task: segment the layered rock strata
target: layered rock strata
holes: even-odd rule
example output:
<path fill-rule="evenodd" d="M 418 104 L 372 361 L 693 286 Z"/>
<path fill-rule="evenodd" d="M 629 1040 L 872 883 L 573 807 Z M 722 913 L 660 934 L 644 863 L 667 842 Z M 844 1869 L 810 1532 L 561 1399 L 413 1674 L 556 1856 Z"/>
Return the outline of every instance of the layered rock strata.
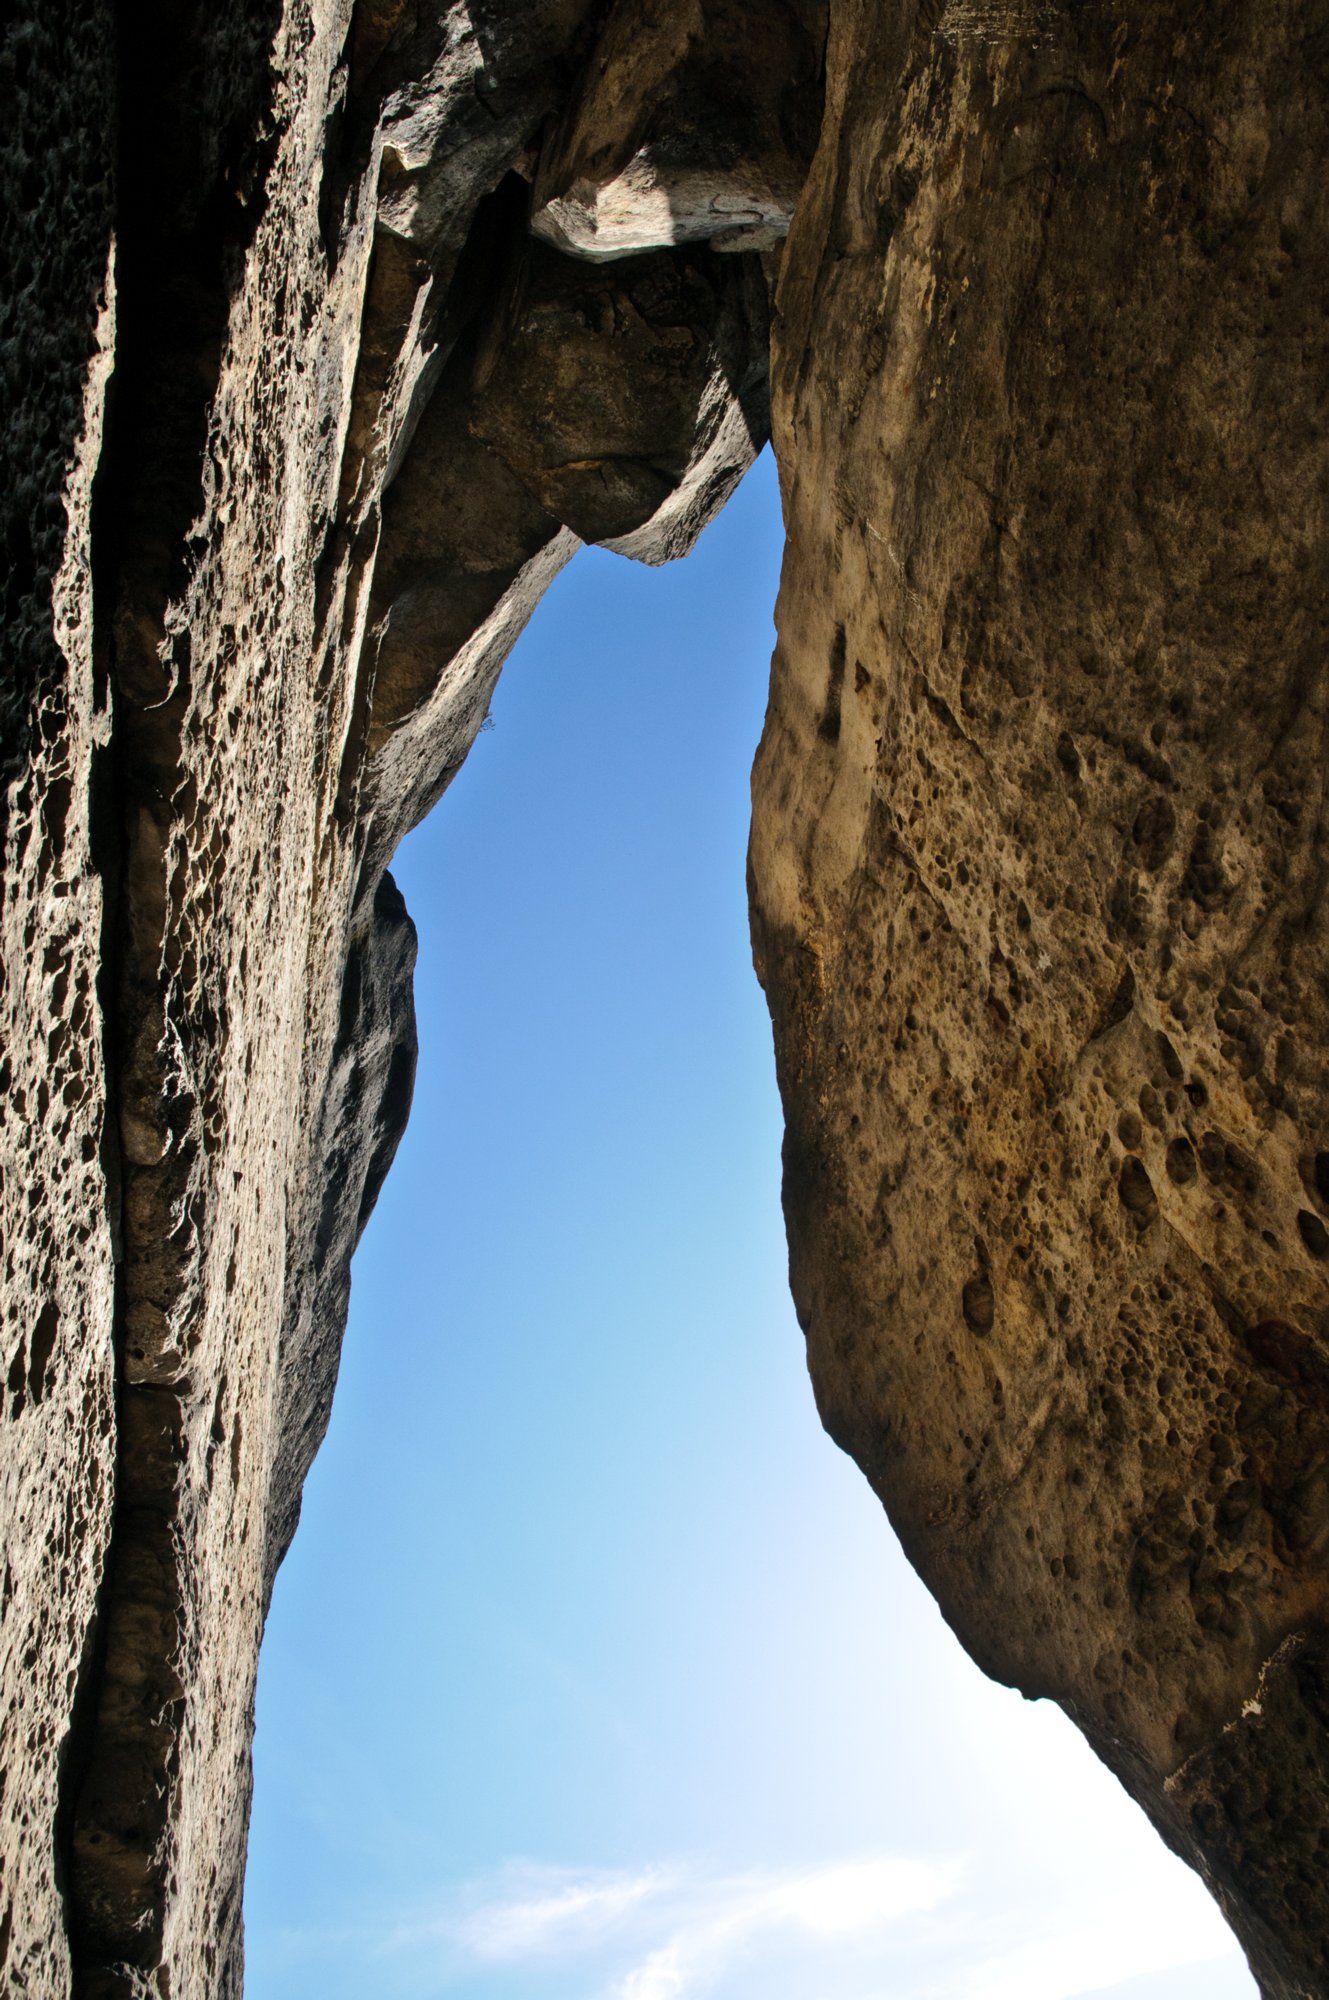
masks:
<path fill-rule="evenodd" d="M 535 0 L 231 0 L 219 7 L 21 1 L 5 31 L 4 618 L 0 1225 L 6 1262 L 0 1621 L 0 1981 L 31 1996 L 236 1995 L 255 1660 L 267 1598 L 330 1407 L 354 1248 L 407 1116 L 414 1060 L 410 922 L 384 868 L 467 754 L 515 633 L 581 539 L 654 561 L 684 553 L 766 437 L 769 350 L 789 537 L 770 712 L 754 778 L 753 921 L 785 1100 L 791 1267 L 823 1419 L 865 1468 L 962 1640 L 991 1673 L 1062 1703 L 1228 1910 L 1271 1997 L 1329 1993 L 1324 1555 L 1329 1540 L 1323 790 L 1326 27 L 1315 7 L 834 0 L 829 37 L 814 0 Z"/>

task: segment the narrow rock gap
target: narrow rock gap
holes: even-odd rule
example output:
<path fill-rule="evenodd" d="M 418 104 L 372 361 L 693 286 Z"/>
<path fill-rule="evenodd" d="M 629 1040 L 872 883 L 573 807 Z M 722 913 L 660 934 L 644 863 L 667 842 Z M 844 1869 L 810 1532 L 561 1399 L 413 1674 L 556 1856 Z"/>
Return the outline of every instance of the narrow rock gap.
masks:
<path fill-rule="evenodd" d="M 717 765 L 672 735 L 653 750 L 661 699 L 642 680 L 666 675 L 645 575 L 595 554 L 576 563 L 520 643 L 465 773 L 394 864 L 420 930 L 420 1081 L 411 1127 L 354 1272 L 350 1325 L 329 1438 L 310 1476 L 301 1530 L 278 1580 L 260 1675 L 246 1947 L 250 1999 L 444 1990 L 584 1996 L 647 1952 L 651 1923 L 684 1929 L 729 1867 L 845 1894 L 847 1863 L 923 1884 L 946 1838 L 982 1839 L 999 1901 L 1008 1870 L 1036 1882 L 1054 1852 L 1093 1854 L 1077 1872 L 1173 1899 L 1180 1936 L 1223 1940 L 1203 1897 L 1057 1715 L 989 1686 L 960 1656 L 853 1470 L 819 1438 L 785 1282 L 775 1182 L 778 1125 L 763 1018 L 700 1022 L 692 1076 L 678 1075 L 653 994 L 667 979 L 679 1020 L 695 1019 L 695 966 L 679 962 L 679 935 L 695 934 L 694 960 L 745 957 L 739 828 L 728 851 L 692 854 L 689 824 L 713 825 L 692 768 Z M 734 527 L 771 468 L 762 464 L 671 583 L 705 593 L 708 541 L 725 548 L 729 591 L 751 607 L 730 648 L 685 623 L 678 646 L 713 661 L 714 683 L 678 668 L 698 733 L 729 730 L 764 620 Z M 466 1921 L 574 1893 L 603 1898 L 638 1893 L 645 1928 L 611 1935 L 604 1957 L 468 1959 Z M 761 1077 L 758 1096 L 717 1102 L 715 1232 L 744 1242 L 730 1264 L 688 1224 L 689 1181 L 710 1188 L 704 1153 L 682 1170 L 666 1131 L 692 1117 L 703 1134 L 715 1063 Z M 1198 1975 L 1169 1970 L 1130 2000 L 1243 2000 L 1240 1961 L 1212 1961 Z M 542 730 L 540 759 L 597 820 L 589 854 L 523 771 Z M 627 614 L 613 641 L 594 602 L 572 644 L 610 668 L 568 659 L 565 612 L 591 573 Z M 964 1900 L 952 1915 L 960 1957 L 932 1970 L 959 1992 L 977 1953 Z M 628 785 L 656 799 L 646 824 L 616 833 L 611 801 Z M 621 1050 L 606 1039 L 603 993 L 575 998 L 600 966 L 624 1024 Z M 1020 1905 L 987 1919 L 1015 1944 L 1049 1919 Z M 727 763 L 728 822 L 744 818 L 747 745 Z M 796 1936 L 785 1967 L 760 1967 L 763 1992 L 820 1960 Z M 876 1977 L 907 1993 L 889 1935 L 871 1935 Z M 1093 1964 L 1113 1923 L 1080 1884 L 1067 1901 L 1096 1925 Z M 658 913 L 659 963 L 616 893 Z M 733 879 L 723 912 L 695 899 L 711 873 Z M 620 1075 L 639 1078 L 618 1119 L 605 1114 Z M 669 1802 L 635 1812 L 629 1797 L 673 1784 Z M 838 1990 L 836 1958 L 806 1990 Z M 543 1303 L 511 1271 L 532 1262 Z M 656 1099 L 639 1079 L 654 1066 L 667 1080 Z M 657 818 L 664 852 L 638 853 Z M 657 1885 L 666 1860 L 682 1872 L 669 1894 Z M 721 1435 L 733 1485 L 716 1487 Z M 744 1817 L 745 1790 L 770 1824 Z"/>

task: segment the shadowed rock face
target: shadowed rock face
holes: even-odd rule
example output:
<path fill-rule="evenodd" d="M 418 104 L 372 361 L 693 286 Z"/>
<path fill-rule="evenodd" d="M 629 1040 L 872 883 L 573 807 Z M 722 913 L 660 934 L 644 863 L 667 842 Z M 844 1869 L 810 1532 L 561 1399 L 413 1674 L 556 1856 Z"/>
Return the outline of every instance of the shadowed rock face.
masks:
<path fill-rule="evenodd" d="M 0 1982 L 31 1996 L 237 1995 L 254 1671 L 265 1605 L 330 1408 L 354 1246 L 401 1135 L 414 1067 L 411 924 L 384 868 L 466 756 L 507 651 L 548 580 L 585 538 L 652 562 L 684 553 L 766 437 L 768 353 L 789 536 L 770 712 L 754 778 L 753 926 L 784 1092 L 791 1271 L 824 1422 L 864 1467 L 961 1639 L 991 1673 L 1060 1702 L 1224 1903 L 1271 1997 L 1329 1993 L 1328 1194 L 1324 916 L 1326 9 L 834 0 L 829 30 L 813 4 L 233 0 L 214 8 L 87 4 L 16 10 L 5 34 L 4 620 L 0 1214 L 3 1253 Z"/>
<path fill-rule="evenodd" d="M 300 1485 L 327 1422 L 348 1291 L 348 1261 L 405 1122 L 414 1064 L 411 925 L 383 869 L 400 837 L 446 787 L 483 720 L 501 662 L 544 586 L 585 535 L 611 536 L 649 560 L 684 551 L 766 437 L 767 283 L 757 258 L 665 247 L 620 273 L 572 263 L 529 238 L 529 184 L 543 127 L 571 90 L 591 32 L 582 6 L 377 8 L 234 1 L 220 8 L 76 10 L 58 31 L 39 9 L 7 31 L 4 59 L 21 123 L 6 154 L 12 319 L 7 537 L 4 1244 L 6 1257 L 5 1550 L 0 1697 L 7 1822 L 0 1901 L 0 1979 L 32 1996 L 237 1993 L 255 1655 L 273 1573 L 298 1519 Z"/>

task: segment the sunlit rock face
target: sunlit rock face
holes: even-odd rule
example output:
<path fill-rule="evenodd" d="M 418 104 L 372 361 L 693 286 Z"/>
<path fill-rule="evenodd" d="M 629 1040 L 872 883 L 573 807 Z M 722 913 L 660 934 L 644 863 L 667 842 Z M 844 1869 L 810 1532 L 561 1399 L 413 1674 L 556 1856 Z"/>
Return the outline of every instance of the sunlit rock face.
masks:
<path fill-rule="evenodd" d="M 266 1602 L 330 1408 L 354 1247 L 400 1137 L 414 1077 L 413 930 L 385 865 L 468 753 L 506 653 L 546 584 L 584 539 L 654 562 L 685 553 L 767 436 L 772 278 L 777 433 L 790 537 L 771 710 L 754 781 L 753 934 L 777 1029 L 793 1274 L 823 1418 L 869 1475 L 957 1631 L 990 1672 L 1058 1699 L 1224 1901 L 1272 1996 L 1329 1992 L 1325 1875 L 1329 1166 L 1323 937 L 1325 9 L 879 3 L 798 1 L 232 0 L 210 8 L 18 3 L 3 41 L 5 683 L 0 705 L 4 1299 L 0 1603 L 0 1983 L 36 1999 L 237 1995 L 255 1665 Z"/>
<path fill-rule="evenodd" d="M 774 323 L 773 405 L 788 532 L 771 705 L 755 772 L 752 862 L 755 953 L 776 1022 L 793 1280 L 823 1421 L 867 1472 L 956 1631 L 988 1672 L 1063 1705 L 1223 1903 L 1271 1996 L 1329 1993 L 1329 1586 L 1329 1209 L 1325 775 L 1329 214 L 1324 173 L 1329 9 L 1287 5 L 890 8 L 849 0 L 833 9 L 823 144 L 788 240 Z"/>

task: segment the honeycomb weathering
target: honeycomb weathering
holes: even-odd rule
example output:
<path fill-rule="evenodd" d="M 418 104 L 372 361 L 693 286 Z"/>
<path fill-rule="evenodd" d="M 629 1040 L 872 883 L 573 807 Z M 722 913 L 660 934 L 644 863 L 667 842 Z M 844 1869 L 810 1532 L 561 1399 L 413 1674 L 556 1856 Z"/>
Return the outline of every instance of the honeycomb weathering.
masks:
<path fill-rule="evenodd" d="M 33 1997 L 237 1994 L 254 1673 L 265 1605 L 329 1411 L 354 1248 L 407 1116 L 414 1062 L 412 929 L 385 865 L 467 755 L 506 653 L 546 583 L 584 538 L 651 562 L 682 554 L 773 430 L 788 533 L 770 711 L 753 779 L 752 920 L 784 1094 L 790 1264 L 822 1419 L 864 1468 L 956 1631 L 990 1673 L 1059 1701 L 1224 1906 L 1269 1997 L 1329 1994 L 1329 1472 L 1329 1145 L 1324 886 L 1329 10 L 1319 2 L 1181 6 L 786 0 L 482 0 L 238 0 L 213 8 L 23 0 L 4 31 L 4 300 L 3 1134 L 0 1980 Z"/>

